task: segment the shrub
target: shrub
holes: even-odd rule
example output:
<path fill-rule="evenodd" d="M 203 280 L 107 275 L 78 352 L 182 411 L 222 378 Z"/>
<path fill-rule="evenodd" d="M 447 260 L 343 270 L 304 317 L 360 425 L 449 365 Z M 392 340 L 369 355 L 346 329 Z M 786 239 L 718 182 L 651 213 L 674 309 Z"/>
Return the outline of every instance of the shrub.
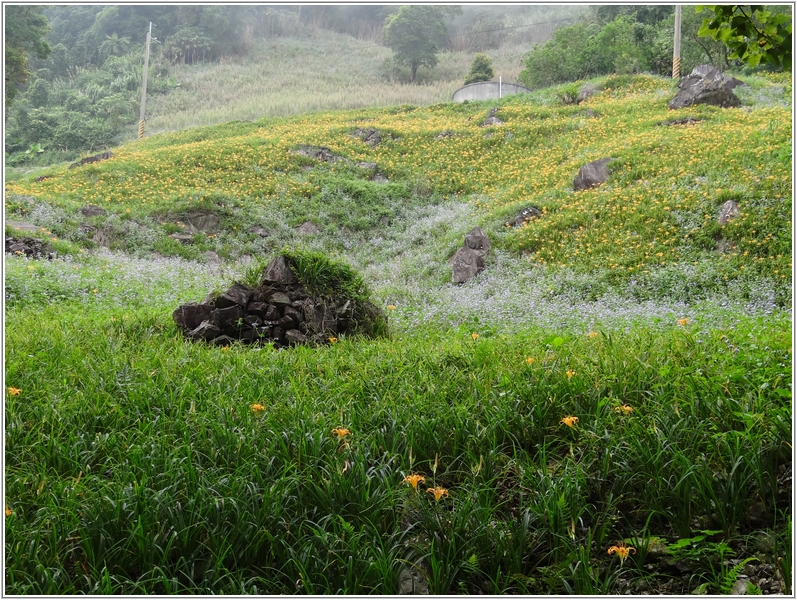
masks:
<path fill-rule="evenodd" d="M 464 83 L 466 84 L 491 80 L 494 74 L 491 58 L 483 53 L 480 53 L 475 55 L 472 65 Z"/>

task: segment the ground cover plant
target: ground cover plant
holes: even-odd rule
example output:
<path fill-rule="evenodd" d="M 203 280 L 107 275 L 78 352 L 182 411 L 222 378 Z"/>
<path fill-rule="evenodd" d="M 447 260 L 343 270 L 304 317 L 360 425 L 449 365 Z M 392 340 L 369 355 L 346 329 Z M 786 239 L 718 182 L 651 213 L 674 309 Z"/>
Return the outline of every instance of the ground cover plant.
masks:
<path fill-rule="evenodd" d="M 791 593 L 791 75 L 750 75 L 740 109 L 666 109 L 675 84 L 652 75 L 592 79 L 599 92 L 581 105 L 563 104 L 559 87 L 491 102 L 363 109 L 227 124 L 160 135 L 113 149 L 114 158 L 71 169 L 59 166 L 6 183 L 6 217 L 41 227 L 26 234 L 49 242 L 59 255 L 51 260 L 6 254 L 5 483 L 6 593 L 231 593 L 395 593 L 411 584 L 433 593 Z M 186 341 L 170 317 L 175 307 L 256 277 L 270 258 L 287 247 L 327 255 L 352 266 L 389 316 L 389 336 L 372 340 L 344 336 L 320 348 L 216 347 Z M 461 286 L 451 286 L 448 260 L 474 225 L 483 227 L 495 245 L 483 274 Z M 573 178 L 586 161 L 613 156 L 606 185 L 574 193 Z M 720 227 L 716 212 L 730 198 L 738 202 L 741 215 Z M 506 226 L 528 204 L 544 215 L 519 227 Z M 219 220 L 212 232 L 189 227 L 198 215 Z M 668 126 L 659 123 L 689 115 L 696 124 Z M 481 126 L 491 107 L 504 124 Z M 380 143 L 365 143 L 363 129 L 380 131 Z M 108 212 L 87 217 L 79 211 L 90 204 Z"/>

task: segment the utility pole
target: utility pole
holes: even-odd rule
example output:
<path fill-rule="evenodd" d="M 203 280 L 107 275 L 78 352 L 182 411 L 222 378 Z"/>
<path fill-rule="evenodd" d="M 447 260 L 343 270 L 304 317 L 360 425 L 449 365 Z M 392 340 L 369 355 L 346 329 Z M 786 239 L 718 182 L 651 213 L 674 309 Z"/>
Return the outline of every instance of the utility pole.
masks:
<path fill-rule="evenodd" d="M 680 61 L 681 39 L 681 5 L 675 5 L 675 20 L 674 43 L 673 65 L 672 74 L 672 78 L 680 78 Z"/>
<path fill-rule="evenodd" d="M 149 24 L 149 29 L 146 40 L 146 47 L 144 64 L 141 101 L 140 106 L 140 115 L 138 131 L 138 138 L 139 140 L 143 138 L 145 118 L 146 91 L 147 87 L 148 64 L 149 58 L 152 27 L 152 21 Z"/>

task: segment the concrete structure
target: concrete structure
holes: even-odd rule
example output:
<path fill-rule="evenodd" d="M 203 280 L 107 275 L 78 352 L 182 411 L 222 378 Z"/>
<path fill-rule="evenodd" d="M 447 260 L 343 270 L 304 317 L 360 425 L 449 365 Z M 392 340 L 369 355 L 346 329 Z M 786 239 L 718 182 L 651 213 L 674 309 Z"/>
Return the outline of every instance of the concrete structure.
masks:
<path fill-rule="evenodd" d="M 487 81 L 468 84 L 454 92 L 452 99 L 456 102 L 462 102 L 466 100 L 486 100 L 497 99 L 505 96 L 522 93 L 529 93 L 533 90 L 519 84 L 509 83 L 498 81 Z"/>

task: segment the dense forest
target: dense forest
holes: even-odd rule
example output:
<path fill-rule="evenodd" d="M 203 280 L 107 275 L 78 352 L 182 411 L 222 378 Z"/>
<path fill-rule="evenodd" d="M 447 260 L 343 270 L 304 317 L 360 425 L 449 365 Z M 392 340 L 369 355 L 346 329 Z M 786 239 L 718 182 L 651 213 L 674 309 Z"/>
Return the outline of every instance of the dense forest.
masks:
<path fill-rule="evenodd" d="M 139 115 L 145 42 L 150 23 L 154 23 L 147 83 L 147 96 L 167 94 L 181 85 L 173 73 L 175 66 L 207 64 L 234 57 L 244 58 L 258 40 L 323 29 L 384 45 L 385 24 L 402 8 L 394 5 L 346 6 L 312 5 L 288 6 L 90 5 L 44 6 L 6 6 L 6 64 L 5 159 L 8 166 L 46 165 L 109 148 L 129 138 Z M 445 12 L 445 24 L 437 29 L 434 51 L 467 51 L 475 54 L 511 44 L 523 44 L 528 50 L 520 80 L 532 89 L 612 73 L 627 74 L 645 72 L 667 76 L 672 69 L 674 7 L 661 5 L 580 7 L 560 6 L 476 6 L 433 8 Z M 711 11 L 699 12 L 688 6 L 683 12 L 682 73 L 706 61 L 725 69 L 742 63 L 730 59 L 727 45 L 697 32 Z M 397 69 L 383 69 L 394 82 Z M 419 64 L 411 63 L 412 82 Z M 530 30 L 529 21 L 543 26 Z"/>

